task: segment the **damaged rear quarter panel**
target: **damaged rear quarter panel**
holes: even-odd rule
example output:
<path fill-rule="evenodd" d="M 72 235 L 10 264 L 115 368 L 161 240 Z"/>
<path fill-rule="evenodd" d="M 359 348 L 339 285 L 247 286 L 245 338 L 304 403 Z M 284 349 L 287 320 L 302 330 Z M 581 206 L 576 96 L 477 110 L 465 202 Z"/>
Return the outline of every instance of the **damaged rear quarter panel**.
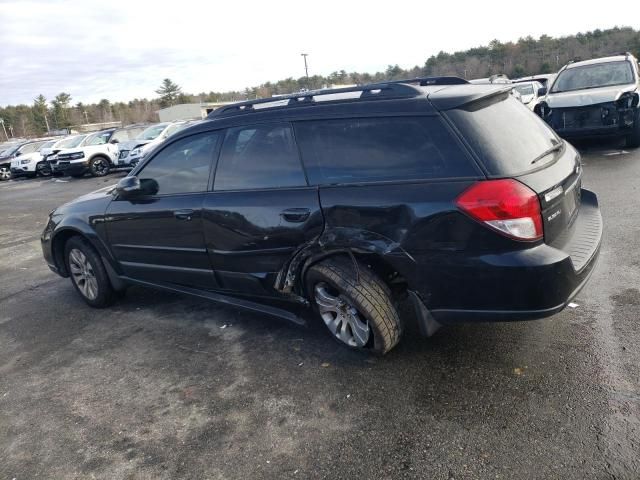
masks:
<path fill-rule="evenodd" d="M 436 283 L 439 269 L 449 252 L 471 249 L 478 240 L 477 235 L 486 235 L 485 229 L 480 228 L 466 216 L 459 212 L 454 202 L 456 197 L 476 180 L 474 179 L 454 181 L 429 181 L 414 183 L 377 184 L 327 187 L 320 187 L 320 201 L 325 220 L 325 228 L 320 237 L 297 252 L 280 279 L 285 291 L 290 290 L 309 265 L 328 255 L 343 252 L 375 255 L 405 278 L 411 289 L 433 292 L 428 286 Z M 433 270 L 428 264 L 433 259 Z"/>

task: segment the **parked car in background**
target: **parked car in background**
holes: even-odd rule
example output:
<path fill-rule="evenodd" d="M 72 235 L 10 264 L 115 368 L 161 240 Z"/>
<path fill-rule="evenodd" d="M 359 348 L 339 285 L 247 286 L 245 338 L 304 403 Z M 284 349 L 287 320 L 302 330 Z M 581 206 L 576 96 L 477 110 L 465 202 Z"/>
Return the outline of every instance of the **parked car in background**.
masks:
<path fill-rule="evenodd" d="M 25 143 L 25 140 L 21 140 L 19 141 L 12 141 L 3 143 L 0 149 L 0 181 L 7 180 L 11 178 L 10 166 L 11 166 L 11 161 L 19 147 Z"/>
<path fill-rule="evenodd" d="M 140 154 L 165 140 L 170 135 L 189 123 L 185 121 L 178 121 L 174 122 L 168 122 L 155 124 L 148 127 L 141 132 L 138 136 L 131 140 L 119 144 L 119 157 L 116 163 L 118 167 L 134 166 L 141 158 Z M 140 148 L 146 145 L 150 145 L 143 150 Z M 137 155 L 130 155 L 133 151 Z"/>
<path fill-rule="evenodd" d="M 54 173 L 60 173 L 76 177 L 81 177 L 88 173 L 94 176 L 104 176 L 115 166 L 119 153 L 118 144 L 134 138 L 144 130 L 145 126 L 139 125 L 133 125 L 123 128 L 107 129 L 87 136 L 79 146 L 67 148 L 59 151 L 50 163 Z"/>
<path fill-rule="evenodd" d="M 469 83 L 474 84 L 507 84 L 511 83 L 507 75 L 503 74 L 494 74 L 489 77 L 470 80 Z"/>
<path fill-rule="evenodd" d="M 44 144 L 40 151 L 42 159 L 36 166 L 37 173 L 43 176 L 48 176 L 53 173 L 50 162 L 57 153 L 66 148 L 73 148 L 79 146 L 88 135 L 86 134 L 79 135 L 68 136 L 53 142 L 50 146 Z"/>
<path fill-rule="evenodd" d="M 524 77 L 519 78 L 512 80 L 512 83 L 525 83 L 533 81 L 539 82 L 543 87 L 548 88 L 553 82 L 557 74 L 553 73 L 551 74 L 541 74 Z"/>
<path fill-rule="evenodd" d="M 412 80 L 309 92 L 221 107 L 206 120 L 176 133 L 156 148 L 118 185 L 87 194 L 52 211 L 42 235 L 43 254 L 52 271 L 69 278 L 79 294 L 92 307 L 106 307 L 115 297 L 115 292 L 135 284 L 189 294 L 303 323 L 313 311 L 332 337 L 349 348 L 385 353 L 399 342 L 407 319 L 401 317 L 398 302 L 408 302 L 424 334 L 432 334 L 440 323 L 533 319 L 549 316 L 563 309 L 587 282 L 598 256 L 603 227 L 596 195 L 582 188 L 581 155 L 510 94 L 512 85 L 470 85 L 458 78 Z"/>
<path fill-rule="evenodd" d="M 539 94 L 543 86 L 539 82 L 535 81 L 531 81 L 529 82 L 521 82 L 514 85 L 514 90 L 518 92 L 520 96 L 520 99 L 532 112 L 540 100 Z"/>
<path fill-rule="evenodd" d="M 639 103 L 640 87 L 639 71 L 637 59 L 627 52 L 625 54 L 571 63 L 561 69 L 543 100 L 538 105 L 535 110 L 558 134 L 565 138 L 572 138 L 598 136 L 619 136 L 625 138 L 627 146 L 633 148 L 640 147 L 640 107 Z"/>
<path fill-rule="evenodd" d="M 45 140 L 41 139 L 24 143 L 17 148 L 13 154 L 10 163 L 10 171 L 12 177 L 17 177 L 24 176 L 32 178 L 37 175 L 36 164 L 42 160 L 42 156 L 39 150 L 44 146 L 49 146 L 55 142 L 54 140 Z"/>

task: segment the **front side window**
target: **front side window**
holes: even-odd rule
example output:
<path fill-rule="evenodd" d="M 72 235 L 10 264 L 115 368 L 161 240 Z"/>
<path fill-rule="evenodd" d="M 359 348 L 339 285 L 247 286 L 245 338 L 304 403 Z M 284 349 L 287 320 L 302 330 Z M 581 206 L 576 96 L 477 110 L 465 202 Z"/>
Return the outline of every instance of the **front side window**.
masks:
<path fill-rule="evenodd" d="M 557 93 L 585 89 L 634 83 L 634 76 L 631 63 L 627 61 L 616 61 L 604 63 L 588 65 L 579 67 L 567 68 L 559 74 L 552 88 L 551 93 Z"/>
<path fill-rule="evenodd" d="M 214 190 L 236 190 L 307 186 L 290 124 L 279 123 L 235 128 L 227 130 L 216 172 Z"/>
<path fill-rule="evenodd" d="M 300 122 L 295 125 L 296 133 L 310 184 L 334 184 L 477 176 L 476 171 L 456 141 L 437 117 L 384 117 L 309 121 Z"/>
<path fill-rule="evenodd" d="M 169 145 L 154 156 L 138 175 L 142 184 L 152 185 L 150 190 L 157 195 L 202 192 L 207 190 L 214 151 L 221 135 L 217 132 L 208 132 L 184 138 Z"/>

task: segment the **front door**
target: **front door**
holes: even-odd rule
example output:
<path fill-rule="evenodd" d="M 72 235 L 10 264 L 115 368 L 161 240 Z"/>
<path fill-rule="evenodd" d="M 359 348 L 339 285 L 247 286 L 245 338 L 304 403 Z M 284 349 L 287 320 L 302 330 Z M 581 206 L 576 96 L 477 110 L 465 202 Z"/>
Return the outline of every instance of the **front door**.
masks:
<path fill-rule="evenodd" d="M 106 216 L 108 237 L 114 254 L 125 275 L 132 278 L 161 284 L 165 283 L 204 288 L 216 287 L 204 240 L 202 218 L 203 204 L 209 184 L 210 174 L 220 135 L 215 132 L 207 132 L 184 138 L 168 144 L 154 156 L 138 175 L 146 193 L 127 199 L 117 198 L 109 205 Z"/>
<path fill-rule="evenodd" d="M 291 127 L 288 123 L 274 123 L 234 128 L 227 130 L 218 162 L 213 191 L 207 194 L 203 206 L 203 223 L 206 245 L 218 284 L 226 291 L 251 295 L 274 295 L 272 286 L 278 272 L 296 249 L 318 237 L 322 231 L 323 223 L 317 188 L 308 186 L 295 143 Z"/>

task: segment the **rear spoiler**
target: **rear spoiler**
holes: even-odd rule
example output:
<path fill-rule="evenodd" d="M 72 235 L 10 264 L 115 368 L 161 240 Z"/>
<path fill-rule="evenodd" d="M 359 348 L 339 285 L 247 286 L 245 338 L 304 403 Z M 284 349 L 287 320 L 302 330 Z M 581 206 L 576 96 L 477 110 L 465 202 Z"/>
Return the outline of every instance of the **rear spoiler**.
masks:
<path fill-rule="evenodd" d="M 480 103 L 485 104 L 489 104 L 499 100 L 503 97 L 509 94 L 515 85 L 511 84 L 502 84 L 498 85 L 492 84 L 471 84 L 473 85 L 455 86 L 447 87 L 428 94 L 429 101 L 439 110 L 446 110 L 463 107 L 468 108 L 472 108 Z"/>

